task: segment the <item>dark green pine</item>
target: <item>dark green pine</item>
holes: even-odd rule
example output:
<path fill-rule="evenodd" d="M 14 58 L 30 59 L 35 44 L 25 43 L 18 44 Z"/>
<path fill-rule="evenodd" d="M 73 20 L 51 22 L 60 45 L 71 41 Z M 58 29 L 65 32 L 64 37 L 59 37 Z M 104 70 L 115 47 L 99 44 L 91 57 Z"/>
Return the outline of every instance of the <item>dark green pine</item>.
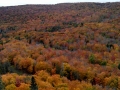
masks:
<path fill-rule="evenodd" d="M 30 85 L 31 90 L 38 90 L 38 86 L 37 85 L 34 77 L 32 75 L 31 82 L 31 87 Z"/>
<path fill-rule="evenodd" d="M 0 75 L 0 90 L 4 90 L 4 86 Z"/>

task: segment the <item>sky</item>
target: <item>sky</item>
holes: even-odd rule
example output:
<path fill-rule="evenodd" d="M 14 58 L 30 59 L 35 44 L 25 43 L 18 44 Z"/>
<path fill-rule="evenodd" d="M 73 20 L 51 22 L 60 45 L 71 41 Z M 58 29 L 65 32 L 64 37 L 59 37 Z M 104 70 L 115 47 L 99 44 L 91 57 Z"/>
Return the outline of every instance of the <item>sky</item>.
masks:
<path fill-rule="evenodd" d="M 48 0 L 50 1 L 46 0 L 0 0 L 0 6 L 12 6 L 19 5 L 32 4 L 51 4 L 64 3 L 77 2 L 113 2 L 120 1 L 120 0 Z"/>

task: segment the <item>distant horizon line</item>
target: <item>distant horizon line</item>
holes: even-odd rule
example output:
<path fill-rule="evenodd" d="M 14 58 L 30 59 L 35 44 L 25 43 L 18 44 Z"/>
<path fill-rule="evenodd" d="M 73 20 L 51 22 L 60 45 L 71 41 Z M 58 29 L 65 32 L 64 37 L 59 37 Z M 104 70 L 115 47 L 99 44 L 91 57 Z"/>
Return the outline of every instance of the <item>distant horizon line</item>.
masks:
<path fill-rule="evenodd" d="M 32 5 L 51 5 L 64 4 L 70 4 L 74 3 L 72 4 L 79 3 L 120 3 L 120 1 L 114 1 L 112 2 L 65 2 L 61 3 L 63 2 L 59 3 L 54 3 L 56 4 L 52 3 L 54 4 L 48 3 L 44 4 L 40 3 L 42 4 L 38 3 L 40 4 L 35 3 L 37 4 L 31 4 L 33 3 L 29 4 L 21 4 L 9 5 L 2 5 L 4 6 L 0 5 L 0 7 L 6 7 L 19 6 Z"/>

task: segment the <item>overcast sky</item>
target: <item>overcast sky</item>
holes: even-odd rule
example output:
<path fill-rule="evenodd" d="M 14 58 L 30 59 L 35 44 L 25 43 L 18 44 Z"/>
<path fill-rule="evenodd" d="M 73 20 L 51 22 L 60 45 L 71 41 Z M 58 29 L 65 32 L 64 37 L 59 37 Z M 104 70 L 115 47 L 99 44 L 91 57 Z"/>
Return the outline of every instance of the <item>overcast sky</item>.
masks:
<path fill-rule="evenodd" d="M 31 4 L 54 4 L 59 3 L 72 2 L 113 2 L 120 1 L 120 0 L 48 0 L 50 1 L 46 0 L 0 0 L 0 6 L 9 6 L 18 5 Z"/>

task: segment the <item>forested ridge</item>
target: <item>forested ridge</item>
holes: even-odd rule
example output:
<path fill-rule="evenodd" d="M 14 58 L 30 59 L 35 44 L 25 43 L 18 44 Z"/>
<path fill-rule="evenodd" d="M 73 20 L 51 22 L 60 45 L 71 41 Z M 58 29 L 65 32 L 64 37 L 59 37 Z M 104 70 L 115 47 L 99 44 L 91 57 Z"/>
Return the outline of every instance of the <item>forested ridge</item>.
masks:
<path fill-rule="evenodd" d="M 0 90 L 120 90 L 120 2 L 115 2 L 113 3 L 64 3 L 52 5 L 24 5 L 18 6 L 0 7 Z"/>

